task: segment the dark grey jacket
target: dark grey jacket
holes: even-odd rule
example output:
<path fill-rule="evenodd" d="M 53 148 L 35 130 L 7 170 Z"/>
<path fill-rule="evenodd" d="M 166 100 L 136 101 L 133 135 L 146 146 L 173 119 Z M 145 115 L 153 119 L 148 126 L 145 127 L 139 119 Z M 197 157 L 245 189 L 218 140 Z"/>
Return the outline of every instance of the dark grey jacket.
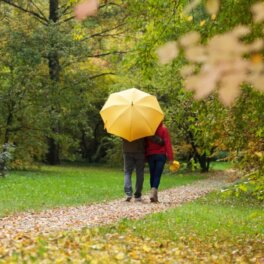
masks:
<path fill-rule="evenodd" d="M 128 140 L 123 139 L 123 152 L 126 153 L 145 153 L 145 139 L 143 138 L 141 139 L 135 140 L 131 142 L 127 141 Z"/>

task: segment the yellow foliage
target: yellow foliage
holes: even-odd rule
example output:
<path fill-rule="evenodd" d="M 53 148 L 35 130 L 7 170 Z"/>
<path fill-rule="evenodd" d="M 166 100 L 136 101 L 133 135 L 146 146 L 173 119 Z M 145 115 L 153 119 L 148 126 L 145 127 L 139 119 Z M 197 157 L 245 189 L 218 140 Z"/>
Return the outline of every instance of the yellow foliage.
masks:
<path fill-rule="evenodd" d="M 176 172 L 180 167 L 180 163 L 178 161 L 174 160 L 172 164 L 171 164 L 169 168 L 171 172 Z"/>
<path fill-rule="evenodd" d="M 200 26 L 203 27 L 205 25 L 206 21 L 207 20 L 203 20 L 201 21 L 200 22 Z"/>

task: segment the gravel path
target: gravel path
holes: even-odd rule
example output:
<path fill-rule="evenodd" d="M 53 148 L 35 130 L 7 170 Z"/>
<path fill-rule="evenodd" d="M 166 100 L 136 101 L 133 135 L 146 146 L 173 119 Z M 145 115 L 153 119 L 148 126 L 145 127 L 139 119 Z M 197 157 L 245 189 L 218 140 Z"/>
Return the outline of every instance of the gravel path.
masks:
<path fill-rule="evenodd" d="M 78 229 L 86 226 L 90 227 L 98 225 L 114 223 L 123 218 L 136 219 L 141 218 L 148 214 L 163 211 L 169 208 L 176 207 L 183 203 L 193 200 L 211 191 L 222 187 L 228 185 L 228 183 L 223 176 L 219 175 L 205 180 L 198 181 L 192 184 L 175 188 L 162 191 L 159 192 L 159 203 L 156 204 L 150 203 L 147 195 L 143 196 L 143 202 L 136 202 L 132 200 L 131 202 L 125 202 L 124 199 L 120 199 L 105 203 L 88 205 L 73 207 L 69 207 L 47 210 L 37 213 L 32 213 L 28 212 L 6 217 L 0 219 L 0 241 L 13 239 L 15 237 L 20 233 L 34 232 L 35 233 L 48 233 L 54 231 L 58 231 L 70 229 Z"/>

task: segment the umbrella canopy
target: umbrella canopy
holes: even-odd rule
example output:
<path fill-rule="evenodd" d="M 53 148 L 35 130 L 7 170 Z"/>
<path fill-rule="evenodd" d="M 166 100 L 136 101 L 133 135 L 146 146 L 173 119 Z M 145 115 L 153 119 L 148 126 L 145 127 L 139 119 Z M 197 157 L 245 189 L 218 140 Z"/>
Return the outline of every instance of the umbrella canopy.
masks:
<path fill-rule="evenodd" d="M 155 96 L 149 94 L 139 90 L 135 88 L 131 88 L 123 91 L 114 93 L 110 95 L 100 112 L 102 118 L 104 122 L 106 130 L 110 133 L 121 137 L 129 141 L 131 141 L 148 136 L 154 135 L 158 126 L 163 119 L 164 115 Z"/>

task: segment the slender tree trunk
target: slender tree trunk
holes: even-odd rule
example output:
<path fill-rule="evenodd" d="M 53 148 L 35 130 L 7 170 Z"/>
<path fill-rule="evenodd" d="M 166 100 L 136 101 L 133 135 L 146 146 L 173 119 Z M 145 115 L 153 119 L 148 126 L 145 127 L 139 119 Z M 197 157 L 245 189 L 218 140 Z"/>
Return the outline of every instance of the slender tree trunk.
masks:
<path fill-rule="evenodd" d="M 208 159 L 206 154 L 205 153 L 202 155 L 200 155 L 197 157 L 201 168 L 201 172 L 208 172 L 209 170 L 209 164 Z"/>
<path fill-rule="evenodd" d="M 201 168 L 201 172 L 208 172 L 209 170 L 210 161 L 206 154 L 207 153 L 202 153 L 204 154 L 200 155 L 195 144 L 193 135 L 190 131 L 189 133 L 190 141 L 194 154 L 194 158 L 198 161 Z"/>
<path fill-rule="evenodd" d="M 11 132 L 10 129 L 11 124 L 13 119 L 13 115 L 11 111 L 8 115 L 6 123 L 6 129 L 4 137 L 4 144 L 8 143 L 9 142 L 10 132 Z"/>
<path fill-rule="evenodd" d="M 6 152 L 7 150 L 7 144 L 9 143 L 10 131 L 11 133 L 10 128 L 13 118 L 12 110 L 11 109 L 7 117 L 6 124 L 6 128 L 4 136 L 4 141 L 2 147 L 2 153 Z M 5 172 L 6 164 L 7 160 L 3 158 L 3 159 L 0 160 L 0 175 L 1 177 L 5 177 Z"/>
<path fill-rule="evenodd" d="M 60 65 L 58 53 L 56 50 L 49 53 L 48 59 L 49 73 L 51 81 L 55 84 L 55 88 L 60 79 Z M 59 145 L 53 137 L 49 137 L 48 140 L 48 145 L 47 162 L 52 165 L 58 164 L 60 163 L 59 152 Z M 50 0 L 49 3 L 49 20 L 54 23 L 58 22 L 59 1 L 57 0 Z M 53 124 L 52 131 L 54 134 L 59 133 L 59 124 L 57 123 L 58 124 Z"/>
<path fill-rule="evenodd" d="M 50 165 L 55 165 L 60 163 L 59 154 L 59 146 L 57 142 L 52 138 L 48 138 L 48 148 L 49 146 L 48 152 L 46 158 L 47 156 L 47 160 Z"/>

